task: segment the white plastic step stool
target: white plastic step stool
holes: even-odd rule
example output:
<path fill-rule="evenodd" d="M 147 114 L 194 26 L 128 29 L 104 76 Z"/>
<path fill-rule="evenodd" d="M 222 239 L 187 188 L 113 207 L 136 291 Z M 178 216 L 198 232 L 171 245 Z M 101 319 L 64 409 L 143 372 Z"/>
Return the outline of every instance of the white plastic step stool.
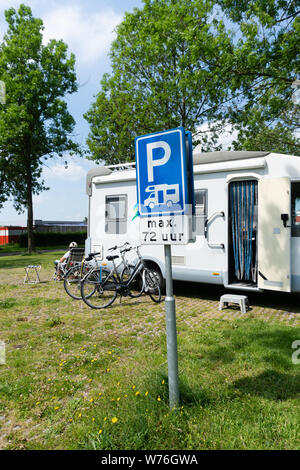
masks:
<path fill-rule="evenodd" d="M 247 296 L 243 295 L 226 294 L 220 297 L 219 310 L 221 310 L 225 307 L 227 307 L 229 303 L 239 304 L 242 313 L 246 313 L 249 307 L 248 298 Z"/>

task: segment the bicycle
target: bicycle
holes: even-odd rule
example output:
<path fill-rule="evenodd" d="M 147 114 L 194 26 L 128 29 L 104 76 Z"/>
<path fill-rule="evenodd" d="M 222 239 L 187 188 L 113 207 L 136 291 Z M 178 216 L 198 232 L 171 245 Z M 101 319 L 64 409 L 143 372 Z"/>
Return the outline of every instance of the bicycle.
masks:
<path fill-rule="evenodd" d="M 126 283 L 129 279 L 133 271 L 134 271 L 135 265 L 131 263 L 131 264 L 128 263 L 124 254 L 133 250 L 133 249 L 128 242 L 125 244 L 130 246 L 119 250 L 124 266 L 124 268 L 120 276 L 118 276 L 118 267 L 116 267 L 115 271 L 116 277 L 117 275 L 118 282 Z M 130 297 L 135 298 L 140 297 L 144 291 L 144 284 L 143 280 L 142 273 L 138 273 L 135 277 L 133 281 L 130 286 L 129 295 Z"/>
<path fill-rule="evenodd" d="M 85 258 L 83 258 L 81 263 L 74 266 L 65 273 L 64 278 L 64 287 L 67 294 L 76 300 L 82 300 L 81 291 L 81 281 L 88 271 L 95 271 L 98 267 L 97 262 L 92 269 L 88 269 L 91 267 L 90 261 L 94 258 L 101 253 L 97 252 L 95 253 L 91 253 Z M 124 263 L 124 269 L 123 269 L 121 278 L 125 277 L 130 270 L 131 269 L 127 262 L 123 253 L 122 254 L 122 263 L 117 267 L 119 268 Z M 119 247 L 116 246 L 109 249 L 110 251 L 123 248 L 129 244 L 127 242 Z M 141 295 L 142 292 L 136 295 L 136 296 Z M 126 248 L 122 251 L 128 251 Z M 89 294 L 92 295 L 92 293 Z"/>
<path fill-rule="evenodd" d="M 142 276 L 142 292 L 147 293 L 154 302 L 160 302 L 161 298 L 161 292 L 159 282 L 155 274 L 146 264 L 141 256 L 138 245 L 137 247 L 128 248 L 127 251 L 134 249 L 139 257 L 137 262 L 129 274 L 129 278 L 125 281 L 120 278 L 115 261 L 118 257 L 117 255 L 113 256 L 107 256 L 107 260 L 113 262 L 113 269 L 110 271 L 101 267 L 86 275 L 81 282 L 81 294 L 82 298 L 87 305 L 94 309 L 101 309 L 110 306 L 116 299 L 118 294 L 122 297 L 129 296 L 133 285 L 141 274 Z"/>
<path fill-rule="evenodd" d="M 76 300 L 82 300 L 80 289 L 81 279 L 86 275 L 89 270 L 91 266 L 90 262 L 98 255 L 101 253 L 96 251 L 95 253 L 91 253 L 85 258 L 83 258 L 81 263 L 74 266 L 69 269 L 63 278 L 64 282 L 64 288 L 67 294 L 71 297 Z M 98 266 L 96 262 L 96 267 Z"/>
<path fill-rule="evenodd" d="M 117 279 L 118 282 L 124 282 L 129 278 L 134 267 L 132 264 L 129 264 L 126 258 L 126 253 L 132 250 L 129 243 L 126 242 L 120 246 L 115 246 L 108 249 L 109 252 L 119 250 L 122 260 L 116 267 L 114 260 L 120 256 L 108 256 L 107 259 L 109 261 L 113 260 L 113 268 L 109 271 L 103 263 L 100 267 L 96 265 L 88 274 L 86 273 L 83 277 L 78 275 L 79 282 L 77 284 L 77 289 L 80 288 L 80 298 L 77 293 L 76 299 L 84 299 L 89 298 L 94 294 L 96 288 L 99 283 L 103 275 L 108 279 L 113 276 Z M 143 280 L 141 274 L 135 277 L 135 281 L 132 285 L 129 294 L 132 297 L 139 297 L 143 292 Z M 81 282 L 85 278 L 84 298 L 82 297 Z M 120 268 L 124 266 L 122 270 Z"/>

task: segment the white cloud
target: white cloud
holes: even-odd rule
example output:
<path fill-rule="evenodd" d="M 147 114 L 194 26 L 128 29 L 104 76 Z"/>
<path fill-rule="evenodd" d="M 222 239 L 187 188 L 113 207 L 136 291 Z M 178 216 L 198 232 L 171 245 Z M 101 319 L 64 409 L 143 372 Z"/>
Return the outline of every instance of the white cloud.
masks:
<path fill-rule="evenodd" d="M 237 139 L 238 133 L 238 131 L 234 129 L 230 123 L 227 123 L 223 128 L 216 143 L 216 146 L 222 145 L 223 150 L 227 150 L 229 146 L 231 146 L 233 141 Z M 209 132 L 209 128 L 208 123 L 205 123 L 198 127 L 198 131 L 201 131 L 206 133 L 209 138 L 213 135 Z M 196 147 L 198 151 L 201 150 L 201 145 L 200 145 Z M 219 124 L 219 122 L 215 122 L 214 124 Z"/>
<path fill-rule="evenodd" d="M 83 64 L 94 63 L 100 58 L 108 52 L 110 45 L 115 36 L 113 30 L 122 20 L 122 16 L 117 14 L 111 9 L 102 10 L 91 12 L 86 12 L 85 6 L 74 5 L 57 6 L 43 16 L 43 19 L 45 28 L 44 33 L 44 40 L 46 44 L 51 39 L 62 39 L 69 45 L 70 51 L 74 52 L 78 61 Z"/>
<path fill-rule="evenodd" d="M 50 39 L 64 40 L 68 45 L 70 51 L 75 53 L 78 64 L 85 66 L 89 64 L 92 65 L 102 57 L 106 55 L 109 50 L 112 41 L 115 37 L 114 29 L 123 20 L 123 15 L 116 13 L 111 7 L 106 6 L 101 9 L 87 9 L 84 2 L 69 2 L 65 1 L 63 5 L 59 2 L 55 0 L 27 0 L 24 3 L 32 8 L 33 16 L 42 18 L 45 28 L 43 32 L 44 43 L 46 44 Z M 4 10 L 13 6 L 16 10 L 22 2 L 21 0 L 0 0 L 0 20 L 1 24 L 0 33 L 1 38 L 3 34 L 2 25 L 4 26 L 4 31 L 8 28 L 4 20 Z"/>
<path fill-rule="evenodd" d="M 21 2 L 17 0 L 0 0 L 0 9 L 3 10 L 1 9 L 5 10 L 11 7 L 13 7 L 15 8 L 19 6 Z"/>
<path fill-rule="evenodd" d="M 67 169 L 64 164 L 58 163 L 51 167 L 45 167 L 43 171 L 43 177 L 49 179 L 63 179 L 67 181 L 78 181 L 86 177 L 86 171 L 83 167 L 76 163 L 72 161 L 68 163 Z"/>

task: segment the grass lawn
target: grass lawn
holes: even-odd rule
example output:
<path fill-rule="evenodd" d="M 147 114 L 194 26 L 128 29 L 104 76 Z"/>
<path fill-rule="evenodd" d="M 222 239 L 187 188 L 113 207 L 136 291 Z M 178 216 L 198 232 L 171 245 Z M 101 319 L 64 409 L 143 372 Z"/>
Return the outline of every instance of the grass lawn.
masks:
<path fill-rule="evenodd" d="M 12 253 L 10 254 L 17 253 L 22 253 L 26 254 L 28 250 L 27 247 L 22 247 L 17 243 L 8 243 L 10 244 L 0 245 L 0 255 L 5 253 Z M 60 245 L 62 246 L 60 246 L 55 247 L 51 246 L 47 246 L 37 247 L 36 248 L 37 251 L 44 250 L 57 250 L 55 249 L 63 250 L 67 251 L 67 246 Z"/>
<path fill-rule="evenodd" d="M 300 366 L 292 363 L 292 342 L 300 339 L 300 308 L 296 305 L 277 305 L 277 301 L 258 299 L 247 314 L 243 315 L 235 308 L 218 311 L 219 291 L 205 287 L 176 287 L 176 302 L 181 400 L 179 408 L 170 412 L 168 404 L 164 303 L 155 304 L 146 296 L 136 299 L 124 298 L 121 304 L 118 299 L 111 307 L 101 311 L 90 310 L 83 302 L 72 300 L 65 292 L 62 284 L 50 281 L 53 271 L 53 261 L 59 254 L 47 253 L 33 256 L 9 256 L 0 258 L 0 339 L 6 343 L 6 364 L 0 366 L 0 449 L 170 449 L 300 449 Z M 41 277 L 44 282 L 34 285 L 23 285 L 24 265 L 42 263 Z"/>

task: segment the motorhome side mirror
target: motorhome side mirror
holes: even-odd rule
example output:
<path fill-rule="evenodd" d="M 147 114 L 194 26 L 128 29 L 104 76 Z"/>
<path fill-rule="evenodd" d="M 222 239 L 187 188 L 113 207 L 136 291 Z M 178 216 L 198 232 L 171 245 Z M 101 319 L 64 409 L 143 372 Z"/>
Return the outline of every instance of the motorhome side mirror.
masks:
<path fill-rule="evenodd" d="M 287 222 L 289 218 L 289 215 L 285 213 L 282 213 L 281 215 L 281 219 L 283 222 L 284 227 L 287 227 Z"/>

